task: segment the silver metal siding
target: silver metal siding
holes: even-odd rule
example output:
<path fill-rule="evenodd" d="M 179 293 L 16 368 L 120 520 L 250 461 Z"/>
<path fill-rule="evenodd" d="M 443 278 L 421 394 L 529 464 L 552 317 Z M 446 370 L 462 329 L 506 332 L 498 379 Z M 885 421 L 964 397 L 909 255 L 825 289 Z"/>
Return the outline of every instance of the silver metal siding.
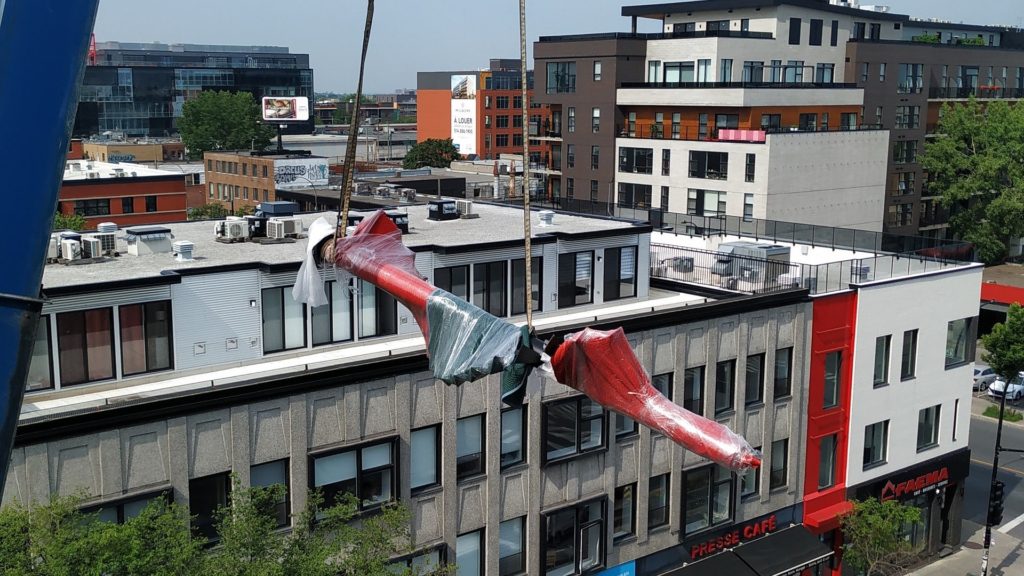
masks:
<path fill-rule="evenodd" d="M 57 297 L 43 305 L 41 314 L 51 314 L 76 310 L 83 310 L 118 305 L 171 299 L 171 286 L 166 285 L 111 291 L 102 291 L 61 297 Z"/>
<path fill-rule="evenodd" d="M 180 370 L 227 363 L 237 363 L 262 357 L 262 338 L 260 277 L 257 270 L 241 271 L 190 276 L 184 278 L 181 284 L 173 286 L 172 295 L 175 367 Z M 201 342 L 205 346 L 196 348 Z"/>
<path fill-rule="evenodd" d="M 496 250 L 478 251 L 455 254 L 434 254 L 434 267 L 439 268 L 451 266 L 490 262 L 501 260 L 506 260 L 519 259 L 523 258 L 524 250 L 522 246 Z M 542 245 L 531 246 L 532 255 L 537 256 L 542 255 Z"/>
<path fill-rule="evenodd" d="M 260 288 L 265 288 L 289 286 L 294 285 L 297 277 L 297 271 L 290 271 L 286 272 L 280 272 L 274 273 L 264 272 L 260 272 L 259 277 Z"/>
<path fill-rule="evenodd" d="M 595 250 L 609 247 L 628 246 L 636 246 L 639 242 L 639 234 L 628 234 L 630 235 L 615 236 L 577 240 L 558 240 L 558 254 L 589 250 Z"/>

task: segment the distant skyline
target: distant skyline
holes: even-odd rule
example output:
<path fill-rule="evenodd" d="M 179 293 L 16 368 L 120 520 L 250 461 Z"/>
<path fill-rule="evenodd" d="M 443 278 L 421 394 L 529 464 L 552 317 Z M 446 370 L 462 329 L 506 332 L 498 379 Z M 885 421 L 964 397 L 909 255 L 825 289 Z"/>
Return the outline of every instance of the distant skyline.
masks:
<path fill-rule="evenodd" d="M 151 42 L 209 44 L 273 45 L 289 47 L 292 52 L 309 53 L 316 91 L 350 92 L 355 90 L 366 4 L 361 0 L 298 0 L 271 14 L 261 4 L 243 0 L 178 0 L 170 4 L 131 0 L 101 0 L 95 28 L 96 41 Z M 416 88 L 416 72 L 487 68 L 489 58 L 519 58 L 518 0 L 428 0 L 378 0 L 375 5 L 374 23 L 364 81 L 364 93 L 388 93 L 401 88 Z M 616 0 L 527 0 L 528 57 L 532 60 L 532 43 L 544 35 L 629 31 L 629 19 L 621 16 L 621 6 L 646 3 Z M 1023 23 L 1019 3 L 1006 0 L 943 1 L 927 0 L 894 0 L 877 2 L 889 6 L 892 12 L 975 24 L 1019 26 Z M 640 20 L 640 32 L 659 31 L 659 25 L 653 20 Z"/>

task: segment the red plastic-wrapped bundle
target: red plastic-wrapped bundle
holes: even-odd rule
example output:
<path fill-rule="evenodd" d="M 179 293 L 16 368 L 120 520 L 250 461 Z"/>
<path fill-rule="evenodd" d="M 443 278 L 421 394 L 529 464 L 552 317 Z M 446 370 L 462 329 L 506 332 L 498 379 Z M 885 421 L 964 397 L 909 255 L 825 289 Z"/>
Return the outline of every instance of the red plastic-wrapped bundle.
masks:
<path fill-rule="evenodd" d="M 621 328 L 610 331 L 588 329 L 567 336 L 552 356 L 552 367 L 558 381 L 582 392 L 603 406 L 627 416 L 661 433 L 691 451 L 736 471 L 760 466 L 761 456 L 744 439 L 723 425 L 693 413 L 672 402 L 653 387 L 648 376 L 634 354 Z"/>

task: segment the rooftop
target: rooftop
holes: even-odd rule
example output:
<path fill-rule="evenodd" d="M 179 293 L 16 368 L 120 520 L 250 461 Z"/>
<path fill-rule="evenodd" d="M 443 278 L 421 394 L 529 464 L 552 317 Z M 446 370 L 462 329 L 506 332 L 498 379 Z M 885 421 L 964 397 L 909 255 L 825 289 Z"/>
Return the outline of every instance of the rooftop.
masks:
<path fill-rule="evenodd" d="M 305 255 L 306 239 L 299 239 L 293 243 L 260 244 L 252 242 L 224 243 L 216 241 L 211 221 L 166 224 L 175 241 L 186 240 L 194 243 L 194 261 L 178 262 L 170 252 L 136 256 L 128 255 L 124 229 L 117 232 L 117 250 L 121 256 L 90 264 L 74 265 L 49 264 L 43 269 L 43 290 L 80 291 L 78 287 L 98 284 L 125 282 L 171 276 L 180 273 L 214 272 L 225 267 L 299 265 Z M 475 208 L 478 218 L 447 221 L 428 221 L 426 204 L 402 206 L 409 216 L 410 233 L 403 236 L 404 244 L 414 250 L 471 248 L 486 249 L 488 245 L 523 242 L 522 209 L 476 203 Z M 539 218 L 534 215 L 532 232 L 536 241 L 552 240 L 560 234 L 593 234 L 650 230 L 630 221 L 599 218 L 565 214 L 556 216 L 554 226 L 541 228 Z M 323 216 L 332 224 L 336 222 L 336 212 L 300 214 L 305 229 L 318 217 Z"/>
<path fill-rule="evenodd" d="M 825 0 L 697 0 L 693 1 L 623 6 L 621 12 L 622 16 L 631 16 L 662 19 L 666 14 L 718 10 L 730 10 L 751 8 L 776 7 L 782 5 L 794 6 L 840 14 L 859 16 L 876 20 L 905 21 L 910 20 L 907 15 L 876 11 L 830 4 Z"/>
<path fill-rule="evenodd" d="M 1003 265 L 988 267 L 983 271 L 983 283 L 997 283 L 1003 285 L 1019 288 L 1024 288 L 1024 265 L 1018 264 L 1003 264 Z"/>
<path fill-rule="evenodd" d="M 64 182 L 94 179 L 105 179 L 131 177 L 135 178 L 181 176 L 181 171 L 164 170 L 150 167 L 141 164 L 127 163 L 112 163 L 89 160 L 67 160 L 63 177 Z"/>
<path fill-rule="evenodd" d="M 173 43 L 169 44 L 158 42 L 141 43 L 131 42 L 108 41 L 104 42 L 97 42 L 96 46 L 98 51 L 124 50 L 129 51 L 199 52 L 251 53 L 288 54 L 290 48 L 277 46 L 237 45 L 217 45 Z"/>

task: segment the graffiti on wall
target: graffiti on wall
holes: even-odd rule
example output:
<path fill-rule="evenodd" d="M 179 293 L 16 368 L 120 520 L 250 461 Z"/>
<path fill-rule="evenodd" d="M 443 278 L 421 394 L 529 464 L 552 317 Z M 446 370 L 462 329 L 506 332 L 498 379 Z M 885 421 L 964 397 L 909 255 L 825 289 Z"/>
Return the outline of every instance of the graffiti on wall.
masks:
<path fill-rule="evenodd" d="M 281 186 L 326 186 L 328 182 L 328 165 L 326 159 L 316 159 L 307 158 L 303 159 L 284 159 L 275 161 L 274 170 L 274 176 L 275 184 Z"/>

